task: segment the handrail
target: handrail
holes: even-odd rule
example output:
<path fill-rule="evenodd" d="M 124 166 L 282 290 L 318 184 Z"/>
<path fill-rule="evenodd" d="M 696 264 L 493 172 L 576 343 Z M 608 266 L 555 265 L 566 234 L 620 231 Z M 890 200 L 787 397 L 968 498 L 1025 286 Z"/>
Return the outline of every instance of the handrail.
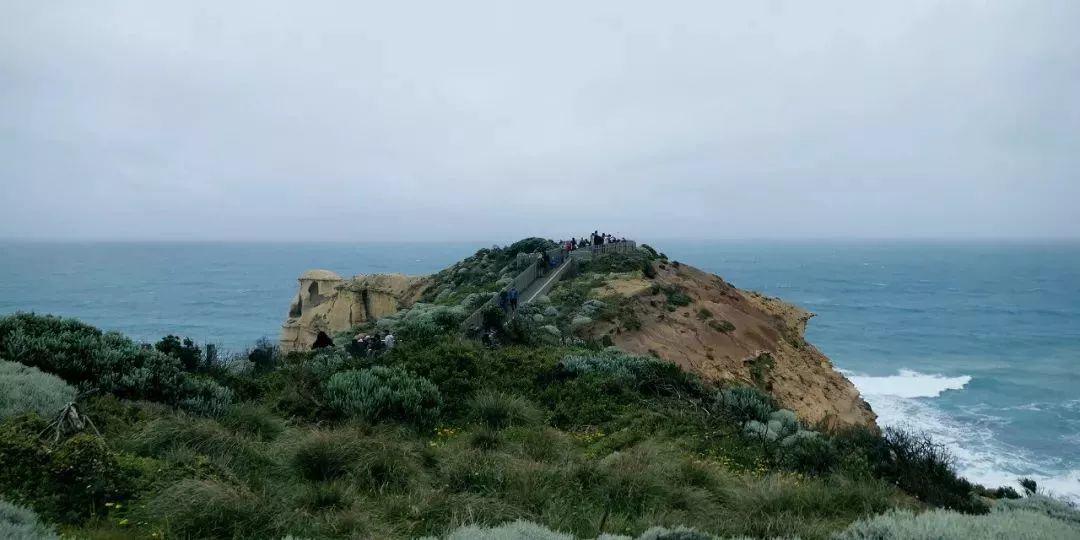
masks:
<path fill-rule="evenodd" d="M 572 250 L 568 252 L 562 247 L 547 250 L 548 257 L 559 262 L 551 271 L 551 275 L 561 272 L 566 265 L 579 259 L 590 259 L 595 255 L 618 252 L 632 251 L 637 249 L 636 243 L 630 240 L 595 246 L 588 246 Z M 508 284 L 498 290 L 471 314 L 462 321 L 461 328 L 467 331 L 480 325 L 482 321 L 484 310 L 496 304 L 500 292 L 509 291 L 511 287 L 516 287 L 520 293 L 524 293 L 540 276 L 537 271 L 538 264 L 534 261 Z M 525 303 L 534 299 L 530 298 Z"/>

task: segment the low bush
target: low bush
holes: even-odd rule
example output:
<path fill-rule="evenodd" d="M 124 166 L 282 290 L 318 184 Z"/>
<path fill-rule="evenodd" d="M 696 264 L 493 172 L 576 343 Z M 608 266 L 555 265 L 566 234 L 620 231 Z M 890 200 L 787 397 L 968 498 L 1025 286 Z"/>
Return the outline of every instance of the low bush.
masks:
<path fill-rule="evenodd" d="M 183 367 L 187 371 L 194 372 L 203 371 L 210 367 L 204 361 L 203 351 L 194 341 L 189 338 L 181 338 L 171 334 L 164 337 L 155 344 L 154 348 L 159 351 L 180 361 Z"/>
<path fill-rule="evenodd" d="M 896 485 L 917 499 L 929 505 L 969 513 L 986 513 L 988 506 L 974 494 L 974 486 L 956 473 L 952 463 L 952 458 L 944 446 L 935 443 L 925 435 L 888 427 L 881 435 L 864 428 L 850 428 L 835 432 L 830 439 L 845 463 L 864 463 L 873 475 Z"/>
<path fill-rule="evenodd" d="M 313 481 L 322 481 L 340 478 L 348 473 L 353 463 L 357 450 L 354 439 L 344 438 L 339 434 L 330 432 L 315 431 L 297 445 L 291 459 L 293 465 L 297 472 L 305 479 Z"/>
<path fill-rule="evenodd" d="M 1080 539 L 1080 528 L 1064 521 L 1031 511 L 1006 509 L 983 516 L 973 516 L 945 510 L 935 510 L 918 514 L 908 511 L 894 511 L 854 523 L 836 536 L 836 540 L 851 540 L 873 538 L 904 540 L 954 539 L 960 540 L 1011 539 Z"/>
<path fill-rule="evenodd" d="M 205 416 L 216 417 L 222 415 L 233 402 L 233 393 L 231 389 L 222 386 L 212 379 L 200 376 L 190 376 L 184 381 L 182 395 L 184 396 L 177 404 L 183 409 L 194 414 Z"/>
<path fill-rule="evenodd" d="M 495 391 L 483 391 L 469 401 L 469 409 L 470 417 L 475 421 L 485 424 L 490 428 L 497 430 L 511 426 L 537 424 L 541 418 L 541 413 L 534 405 L 523 398 Z"/>
<path fill-rule="evenodd" d="M 44 418 L 53 418 L 68 403 L 74 401 L 76 394 L 75 389 L 56 376 L 42 372 L 36 368 L 17 363 L 0 360 L 0 420 L 27 413 L 33 412 Z"/>
<path fill-rule="evenodd" d="M 1017 511 L 1025 511 L 1032 512 L 1069 523 L 1080 528 L 1080 509 L 1076 504 L 1033 493 L 1025 497 L 1002 500 L 996 504 L 995 509 Z"/>
<path fill-rule="evenodd" d="M 106 502 L 124 498 L 131 492 L 131 472 L 120 465 L 115 454 L 108 449 L 100 438 L 87 434 L 79 434 L 52 445 L 43 444 L 37 437 L 47 424 L 37 416 L 12 418 L 0 423 L 0 463 L 6 464 L 0 470 L 0 494 L 12 502 L 28 505 L 50 520 L 65 523 L 79 523 L 90 517 L 104 514 Z"/>
<path fill-rule="evenodd" d="M 0 318 L 0 356 L 56 375 L 73 385 L 98 388 L 124 398 L 157 400 L 173 403 L 180 397 L 185 376 L 180 361 L 153 348 L 141 346 L 120 334 L 111 332 L 107 333 L 73 319 L 22 313 Z"/>
<path fill-rule="evenodd" d="M 736 328 L 734 324 L 726 320 L 719 320 L 713 319 L 708 322 L 708 325 L 713 329 L 719 332 L 727 334 L 733 332 Z"/>
<path fill-rule="evenodd" d="M 594 376 L 648 393 L 661 393 L 666 390 L 675 389 L 698 389 L 696 379 L 675 364 L 651 357 L 635 356 L 611 349 L 587 355 L 570 355 L 563 358 L 558 365 L 562 372 L 578 376 Z"/>
<path fill-rule="evenodd" d="M 435 384 L 445 400 L 443 404 L 448 414 L 455 414 L 461 411 L 470 397 L 478 390 L 483 379 L 497 374 L 506 369 L 505 364 L 494 362 L 476 343 L 456 338 L 447 338 L 432 344 L 409 343 L 396 347 L 384 361 L 392 367 L 403 369 Z"/>
<path fill-rule="evenodd" d="M 772 397 L 755 388 L 747 387 L 733 387 L 720 390 L 714 395 L 713 408 L 740 426 L 749 421 L 768 422 L 769 416 L 777 407 Z"/>
<path fill-rule="evenodd" d="M 554 531 L 544 526 L 525 520 L 518 520 L 508 523 L 492 527 L 486 527 L 474 525 L 463 526 L 444 536 L 445 540 L 509 540 L 513 539 L 522 540 L 575 540 L 575 536 Z"/>
<path fill-rule="evenodd" d="M 428 380 L 399 368 L 376 366 L 368 369 L 345 371 L 332 376 L 326 383 L 326 395 L 330 406 L 343 415 L 354 415 L 372 421 L 393 419 L 423 425 L 436 421 L 442 405 L 442 398 L 437 387 Z"/>
<path fill-rule="evenodd" d="M 39 518 L 32 510 L 12 504 L 0 499 L 0 538 L 8 540 L 60 540 L 54 530 L 50 527 L 40 522 Z"/>
<path fill-rule="evenodd" d="M 142 519 L 162 524 L 166 537 L 189 538 L 277 538 L 281 535 L 276 533 L 275 520 L 284 521 L 287 517 L 273 499 L 262 497 L 242 487 L 211 479 L 185 479 L 177 482 L 151 497 L 137 515 Z"/>
<path fill-rule="evenodd" d="M 250 436 L 261 441 L 272 441 L 286 429 L 286 423 L 264 407 L 253 403 L 244 403 L 231 407 L 219 420 L 220 424 L 236 432 Z"/>

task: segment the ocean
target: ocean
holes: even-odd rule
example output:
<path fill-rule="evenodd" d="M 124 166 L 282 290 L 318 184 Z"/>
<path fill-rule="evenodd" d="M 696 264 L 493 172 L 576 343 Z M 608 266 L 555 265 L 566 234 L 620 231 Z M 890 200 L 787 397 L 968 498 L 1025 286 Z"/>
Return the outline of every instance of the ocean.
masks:
<path fill-rule="evenodd" d="M 672 258 L 721 275 L 736 286 L 783 298 L 816 313 L 806 336 L 856 384 L 884 424 L 925 431 L 952 449 L 959 471 L 972 480 L 996 487 L 1029 476 L 1050 492 L 1080 501 L 1080 277 L 1080 243 L 1054 242 L 729 242 L 658 241 L 653 243 Z M 152 341 L 170 333 L 215 343 L 225 350 L 241 351 L 261 337 L 276 339 L 301 271 L 321 267 L 346 275 L 381 272 L 432 273 L 484 247 L 484 243 L 37 243 L 0 241 L 0 315 L 25 310 L 76 317 L 105 329 L 119 330 L 139 340 Z"/>

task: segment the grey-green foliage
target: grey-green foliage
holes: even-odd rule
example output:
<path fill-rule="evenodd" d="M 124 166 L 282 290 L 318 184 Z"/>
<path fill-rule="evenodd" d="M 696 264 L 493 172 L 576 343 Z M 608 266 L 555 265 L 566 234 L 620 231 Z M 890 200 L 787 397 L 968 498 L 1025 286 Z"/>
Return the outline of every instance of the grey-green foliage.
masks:
<path fill-rule="evenodd" d="M 744 426 L 744 433 L 752 437 L 761 438 L 771 441 L 778 441 L 784 446 L 790 446 L 798 442 L 819 436 L 816 432 L 802 428 L 794 412 L 786 409 L 780 409 L 769 414 L 766 422 L 755 420 L 748 420 Z"/>
<path fill-rule="evenodd" d="M 769 417 L 776 408 L 771 397 L 754 388 L 748 387 L 733 387 L 724 389 L 717 392 L 713 406 L 733 420 L 740 423 L 750 421 L 765 423 L 769 421 Z"/>
<path fill-rule="evenodd" d="M 76 390 L 58 377 L 19 363 L 0 360 L 0 420 L 13 416 L 30 412 L 34 412 L 45 418 L 52 418 L 68 403 L 75 399 Z"/>
<path fill-rule="evenodd" d="M 1080 528 L 1076 524 L 1029 510 L 1018 510 L 1000 506 L 988 515 L 973 515 L 944 510 L 937 510 L 916 514 L 909 511 L 894 511 L 856 522 L 834 537 L 838 540 L 874 539 L 919 540 L 953 539 L 960 540 L 1027 540 L 1046 539 L 1075 540 L 1080 539 Z"/>
<path fill-rule="evenodd" d="M 360 416 L 371 421 L 386 419 L 405 420 L 420 424 L 435 420 L 442 407 L 442 397 L 437 387 L 427 379 L 398 368 L 376 366 L 368 369 L 350 370 L 335 374 L 327 381 L 325 390 L 329 405 L 342 414 Z"/>
<path fill-rule="evenodd" d="M 184 397 L 178 402 L 181 408 L 191 413 L 204 416 L 215 417 L 221 416 L 233 402 L 233 394 L 232 390 L 219 384 L 211 379 L 198 376 L 189 376 L 184 384 Z"/>
<path fill-rule="evenodd" d="M 694 379 L 675 364 L 655 358 L 630 355 L 612 347 L 599 352 L 583 355 L 569 355 L 560 360 L 560 370 L 579 376 L 592 376 L 607 379 L 613 382 L 645 392 L 662 392 L 669 388 L 694 384 Z"/>
<path fill-rule="evenodd" d="M 21 313 L 0 318 L 0 355 L 9 360 L 36 367 L 44 371 L 58 376 L 73 385 L 95 387 L 123 398 L 144 399 L 171 402 L 179 398 L 185 376 L 180 361 L 153 348 L 142 346 L 115 332 L 104 332 L 73 319 Z"/>
<path fill-rule="evenodd" d="M 482 391 L 470 400 L 468 404 L 470 416 L 474 421 L 482 422 L 492 429 L 500 429 L 515 425 L 526 425 L 538 423 L 542 417 L 541 412 L 531 403 L 522 397 L 494 391 Z"/>
<path fill-rule="evenodd" d="M 1049 517 L 1068 522 L 1080 528 L 1080 509 L 1074 504 L 1069 503 L 1043 495 L 1034 494 L 1020 499 L 1003 499 L 998 502 L 997 508 L 1004 510 L 1025 510 L 1045 515 Z"/>
<path fill-rule="evenodd" d="M 0 499 L 0 538 L 7 540 L 55 540 L 59 538 L 51 527 L 41 523 L 37 515 L 31 510 L 12 504 Z"/>
<path fill-rule="evenodd" d="M 445 537 L 445 540 L 576 540 L 572 535 L 557 532 L 535 523 L 523 519 L 493 527 L 484 527 L 473 525 L 464 526 L 454 531 Z"/>
<path fill-rule="evenodd" d="M 577 540 L 574 536 L 556 531 L 542 525 L 521 519 L 492 527 L 469 525 L 461 527 L 444 537 L 444 540 Z M 673 529 L 662 527 L 652 527 L 636 538 L 628 536 L 605 534 L 601 534 L 596 540 L 719 540 L 715 536 L 700 532 L 694 529 L 680 526 Z M 433 536 L 421 540 L 434 540 Z"/>
<path fill-rule="evenodd" d="M 456 329 L 470 311 L 461 305 L 438 305 L 418 302 L 408 309 L 400 311 L 390 316 L 380 318 L 375 325 L 381 330 L 392 332 L 407 340 L 411 338 L 425 338 Z"/>
<path fill-rule="evenodd" d="M 316 381 L 324 381 L 330 378 L 334 374 L 344 370 L 351 365 L 352 361 L 348 354 L 344 351 L 335 347 L 330 347 L 317 350 L 310 358 L 304 360 L 303 367 Z"/>

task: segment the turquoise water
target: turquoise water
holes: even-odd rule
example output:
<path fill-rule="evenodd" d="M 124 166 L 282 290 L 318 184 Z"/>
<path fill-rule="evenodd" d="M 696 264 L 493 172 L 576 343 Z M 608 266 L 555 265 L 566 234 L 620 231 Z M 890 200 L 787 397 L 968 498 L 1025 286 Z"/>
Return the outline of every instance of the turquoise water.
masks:
<path fill-rule="evenodd" d="M 711 242 L 655 241 L 672 258 L 717 273 L 738 286 L 778 296 L 816 312 L 807 337 L 850 376 L 886 425 L 904 425 L 926 431 L 952 448 L 962 472 L 974 480 L 997 485 L 1027 474 L 1060 494 L 1080 498 L 1080 243 L 995 243 Z M 243 244 L 11 243 L 0 243 L 0 314 L 23 310 L 68 315 L 148 341 L 173 332 L 238 351 L 263 336 L 276 338 L 301 271 L 324 267 L 344 275 L 375 272 L 432 273 L 472 253 L 483 244 Z"/>

